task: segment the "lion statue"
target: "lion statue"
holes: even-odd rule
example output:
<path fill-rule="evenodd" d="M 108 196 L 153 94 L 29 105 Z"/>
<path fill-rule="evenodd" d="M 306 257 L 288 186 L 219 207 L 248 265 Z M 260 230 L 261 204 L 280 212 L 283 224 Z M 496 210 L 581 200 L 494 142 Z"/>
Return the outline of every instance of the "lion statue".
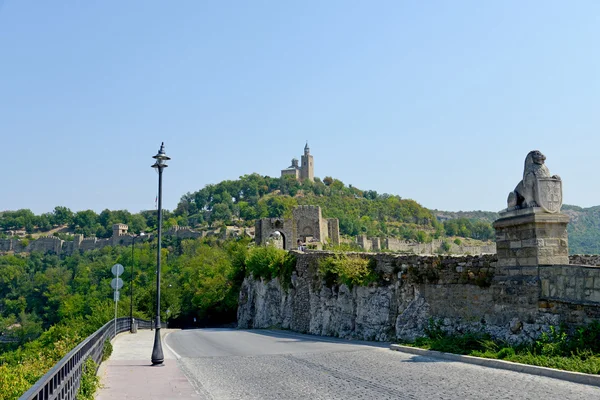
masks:
<path fill-rule="evenodd" d="M 535 199 L 535 193 L 537 182 L 539 178 L 547 178 L 562 179 L 557 175 L 551 176 L 547 167 L 544 163 L 546 158 L 539 150 L 534 150 L 529 152 L 525 160 L 523 178 L 516 187 L 514 191 L 509 194 L 507 202 L 508 210 L 535 207 L 539 206 Z"/>

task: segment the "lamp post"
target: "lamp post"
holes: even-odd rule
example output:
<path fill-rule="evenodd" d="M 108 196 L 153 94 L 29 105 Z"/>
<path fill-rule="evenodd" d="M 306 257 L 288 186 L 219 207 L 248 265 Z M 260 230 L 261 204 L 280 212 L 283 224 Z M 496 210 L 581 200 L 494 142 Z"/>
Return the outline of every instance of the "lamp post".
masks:
<path fill-rule="evenodd" d="M 134 284 L 133 286 L 134 274 L 134 247 L 135 239 L 139 237 L 145 236 L 145 232 L 142 232 L 138 235 L 132 235 L 132 248 L 131 255 L 132 253 L 131 263 L 131 267 L 130 290 L 130 332 L 134 334 L 134 330 L 133 307 L 133 290 Z"/>
<path fill-rule="evenodd" d="M 163 363 L 164 358 L 161 341 L 160 330 L 160 287 L 161 265 L 161 236 L 162 214 L 162 175 L 163 169 L 167 167 L 166 161 L 171 159 L 165 154 L 163 141 L 157 154 L 153 157 L 156 161 L 152 166 L 152 168 L 156 168 L 159 176 L 158 187 L 158 230 L 157 235 L 158 239 L 157 244 L 157 265 L 156 298 L 156 311 L 155 334 L 151 361 L 153 365 L 159 365 Z"/>

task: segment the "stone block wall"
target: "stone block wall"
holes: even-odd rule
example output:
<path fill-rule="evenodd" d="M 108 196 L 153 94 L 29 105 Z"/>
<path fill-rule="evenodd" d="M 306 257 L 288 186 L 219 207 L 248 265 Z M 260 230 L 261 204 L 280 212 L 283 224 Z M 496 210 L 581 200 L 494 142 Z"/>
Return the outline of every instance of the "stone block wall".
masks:
<path fill-rule="evenodd" d="M 570 256 L 569 257 L 569 264 L 580 265 L 596 266 L 600 266 L 600 255 L 572 255 Z"/>
<path fill-rule="evenodd" d="M 335 245 L 339 245 L 340 243 L 339 224 L 339 220 L 336 218 L 329 218 L 328 220 L 327 218 L 328 236 L 331 244 Z"/>
<path fill-rule="evenodd" d="M 567 225 L 570 217 L 562 214 L 536 213 L 528 209 L 504 213 L 505 217 L 493 222 L 496 230 L 496 246 L 500 265 L 507 266 L 515 265 L 526 266 L 568 264 L 568 246 Z"/>
<path fill-rule="evenodd" d="M 540 298 L 544 303 L 543 308 L 550 313 L 556 303 L 577 304 L 583 313 L 579 319 L 589 322 L 591 319 L 599 317 L 597 311 L 593 311 L 589 316 L 585 310 L 585 306 L 600 304 L 600 267 L 596 266 L 572 265 L 557 265 L 553 266 L 539 266 L 539 275 L 541 286 L 541 291 Z"/>
<path fill-rule="evenodd" d="M 297 238 L 295 234 L 292 220 L 280 218 L 265 218 L 256 220 L 255 229 L 255 241 L 259 244 L 265 244 L 270 235 L 277 231 L 283 235 L 284 247 L 287 251 L 297 247 L 296 246 Z"/>
<path fill-rule="evenodd" d="M 372 241 L 369 240 L 366 235 L 358 235 L 357 238 L 357 243 L 360 247 L 366 251 L 371 251 L 372 249 Z"/>
<path fill-rule="evenodd" d="M 66 241 L 54 236 L 43 236 L 36 239 L 29 240 L 28 245 L 24 247 L 20 240 L 14 239 L 0 239 L 0 253 L 15 252 L 15 253 L 36 251 L 34 252 L 61 254 L 65 254 L 69 255 L 75 252 L 99 249 L 110 245 L 115 246 L 130 246 L 133 240 L 133 236 L 126 233 L 128 226 L 123 224 L 115 224 L 113 227 L 113 234 L 112 238 L 100 239 L 93 237 L 84 238 L 83 234 L 75 234 L 72 241 Z M 202 232 L 193 231 L 187 227 L 174 230 L 175 236 L 182 238 L 194 238 L 202 236 Z M 151 235 L 141 237 L 137 238 L 136 242 L 149 240 Z M 170 231 L 164 234 L 168 235 Z"/>
<path fill-rule="evenodd" d="M 499 266 L 496 255 L 472 256 L 435 256 L 397 255 L 386 253 L 348 253 L 373 260 L 380 280 L 365 287 L 329 286 L 318 273 L 319 260 L 332 254 L 327 252 L 296 253 L 297 263 L 291 282 L 280 283 L 277 279 L 267 282 L 246 277 L 242 286 L 238 314 L 238 327 L 243 328 L 263 328 L 275 326 L 307 333 L 370 340 L 412 339 L 423 334 L 431 319 L 439 321 L 444 330 L 463 332 L 470 330 L 485 331 L 497 338 L 515 343 L 531 341 L 552 325 L 563 323 L 575 325 L 585 323 L 600 316 L 600 268 L 573 264 L 558 266 Z M 572 262 L 590 258 L 590 256 L 572 256 Z"/>
<path fill-rule="evenodd" d="M 44 236 L 46 237 L 41 237 L 36 240 L 32 240 L 27 248 L 27 251 L 35 251 L 45 253 L 61 254 L 62 250 L 62 245 L 63 241 L 57 237 L 51 236 Z"/>
<path fill-rule="evenodd" d="M 169 228 L 166 234 L 172 236 L 183 239 L 198 238 L 203 236 L 203 233 L 192 230 L 189 226 L 177 226 L 177 225 Z"/>
<path fill-rule="evenodd" d="M 495 243 L 479 246 L 474 246 L 458 245 L 452 242 L 449 251 L 444 251 L 442 247 L 443 240 L 435 239 L 428 243 L 417 243 L 409 242 L 395 238 L 386 238 L 382 243 L 383 248 L 391 251 L 418 254 L 436 254 L 440 253 L 457 254 L 471 255 L 496 254 L 496 247 Z"/>
<path fill-rule="evenodd" d="M 297 207 L 292 211 L 295 230 L 296 230 L 296 238 L 311 237 L 319 241 L 323 241 L 327 236 L 327 230 L 326 221 L 322 219 L 320 207 L 306 205 L 302 205 Z"/>

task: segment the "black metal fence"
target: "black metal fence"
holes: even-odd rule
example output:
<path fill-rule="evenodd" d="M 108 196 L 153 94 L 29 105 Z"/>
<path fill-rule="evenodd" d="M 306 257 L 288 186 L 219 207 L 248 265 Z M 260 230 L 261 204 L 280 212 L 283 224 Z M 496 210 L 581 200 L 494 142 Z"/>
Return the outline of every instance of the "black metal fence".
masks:
<path fill-rule="evenodd" d="M 91 357 L 93 361 L 99 365 L 102 359 L 103 349 L 106 339 L 112 339 L 115 335 L 115 322 L 116 324 L 116 334 L 131 330 L 131 319 L 128 317 L 123 317 L 116 320 L 112 320 L 88 337 L 64 357 L 50 370 L 41 378 L 24 394 L 20 398 L 20 400 L 68 400 L 75 399 L 79 388 L 85 360 Z M 152 329 L 154 322 L 135 319 L 139 329 Z"/>

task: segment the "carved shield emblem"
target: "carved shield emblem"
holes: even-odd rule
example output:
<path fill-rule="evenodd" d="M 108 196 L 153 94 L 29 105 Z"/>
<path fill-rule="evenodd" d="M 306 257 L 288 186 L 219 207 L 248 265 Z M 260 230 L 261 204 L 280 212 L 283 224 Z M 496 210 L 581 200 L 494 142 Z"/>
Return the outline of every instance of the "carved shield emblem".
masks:
<path fill-rule="evenodd" d="M 535 191 L 535 199 L 538 205 L 545 211 L 549 213 L 556 213 L 560 211 L 562 204 L 562 182 L 560 179 L 550 178 L 538 178 L 537 183 L 537 187 Z"/>

